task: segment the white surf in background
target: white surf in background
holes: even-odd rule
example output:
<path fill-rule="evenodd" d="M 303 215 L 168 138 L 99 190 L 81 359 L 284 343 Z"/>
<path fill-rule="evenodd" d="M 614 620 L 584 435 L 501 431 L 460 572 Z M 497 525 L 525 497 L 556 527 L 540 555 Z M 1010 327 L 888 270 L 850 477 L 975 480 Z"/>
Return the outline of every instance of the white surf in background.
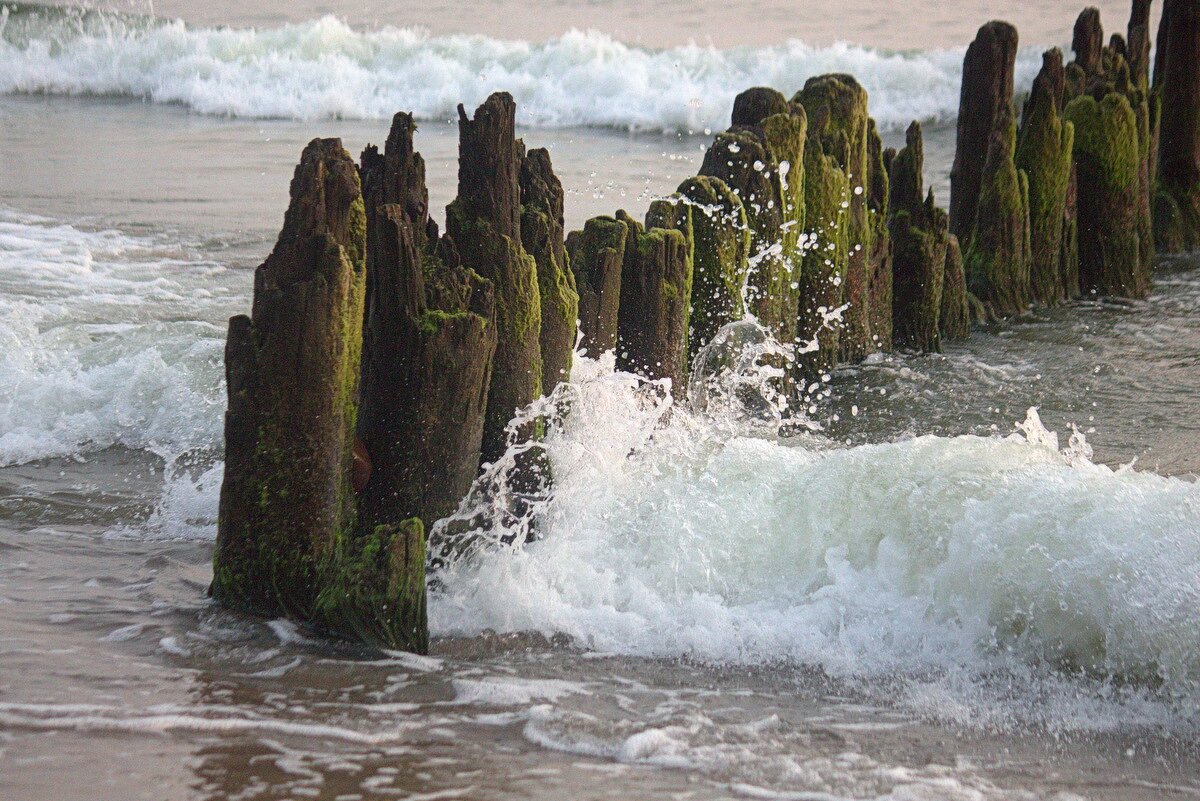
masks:
<path fill-rule="evenodd" d="M 816 48 L 796 39 L 774 46 L 721 49 L 697 44 L 660 49 L 634 47 L 595 30 L 575 30 L 539 43 L 471 35 L 432 35 L 418 28 L 355 29 L 333 16 L 263 29 L 189 27 L 182 22 L 115 13 L 4 4 L 0 16 L 0 92 L 124 96 L 183 105 L 199 113 L 249 118 L 322 119 L 389 119 L 399 109 L 409 110 L 420 120 L 455 120 L 458 102 L 472 108 L 494 91 L 510 91 L 518 103 L 518 123 L 532 127 L 601 127 L 634 131 L 699 132 L 726 128 L 734 96 L 745 88 L 764 84 L 792 94 L 811 76 L 827 73 L 852 73 L 870 93 L 872 114 L 882 129 L 901 130 L 913 120 L 944 122 L 953 120 L 958 110 L 961 66 L 965 47 L 897 52 L 841 43 Z M 1027 90 L 1041 64 L 1041 46 L 1021 49 L 1016 70 L 1017 92 Z"/>

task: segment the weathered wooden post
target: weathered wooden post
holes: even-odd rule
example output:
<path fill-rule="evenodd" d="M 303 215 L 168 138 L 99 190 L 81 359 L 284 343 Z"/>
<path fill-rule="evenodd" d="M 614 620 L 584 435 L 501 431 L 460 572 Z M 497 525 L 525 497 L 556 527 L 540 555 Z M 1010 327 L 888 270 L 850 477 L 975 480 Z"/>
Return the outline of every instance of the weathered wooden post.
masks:
<path fill-rule="evenodd" d="M 1064 219 L 1067 209 L 1067 196 L 1071 175 L 1074 126 L 1062 118 L 1065 84 L 1065 73 L 1061 51 L 1055 48 L 1043 53 L 1043 64 L 1024 107 L 1015 158 L 1017 168 L 1027 174 L 1029 185 L 1030 248 L 1030 297 L 1033 302 L 1050 306 L 1077 294 L 1079 288 L 1067 286 L 1067 271 L 1063 263 L 1063 238 L 1069 231 Z"/>
<path fill-rule="evenodd" d="M 1150 288 L 1153 251 L 1150 208 L 1150 108 L 1145 92 L 1132 82 L 1128 63 L 1118 50 L 1102 47 L 1103 34 L 1098 10 L 1089 7 L 1081 13 L 1075 27 L 1075 58 L 1066 70 L 1066 94 L 1070 99 L 1063 114 L 1074 126 L 1073 160 L 1075 171 L 1080 290 L 1095 294 L 1126 297 L 1144 297 Z"/>
<path fill-rule="evenodd" d="M 496 461 L 507 449 L 506 428 L 516 413 L 542 394 L 543 365 L 540 344 L 542 313 L 536 261 L 523 249 L 521 235 L 521 200 L 519 179 L 522 157 L 514 134 L 515 104 L 508 93 L 495 93 L 481 104 L 471 119 L 459 105 L 459 150 L 458 197 L 447 207 L 447 230 L 464 264 L 470 265 L 494 284 L 497 343 L 485 419 L 481 457 L 486 462 Z M 522 436 L 533 436 L 532 426 Z"/>
<path fill-rule="evenodd" d="M 564 193 L 561 183 L 553 171 L 548 151 L 544 149 L 535 149 L 528 152 L 521 161 L 519 180 L 521 196 L 521 239 L 525 250 L 532 255 L 536 263 L 541 310 L 541 321 L 539 343 L 542 359 L 542 392 L 548 395 L 558 383 L 569 378 L 572 353 L 575 345 L 579 307 L 579 300 L 564 241 Z"/>
<path fill-rule="evenodd" d="M 1157 244 L 1164 252 L 1180 252 L 1200 249 L 1200 66 L 1200 3 L 1195 0 L 1165 0 L 1158 36 L 1158 45 L 1154 69 L 1154 92 L 1160 98 L 1161 110 L 1158 139 L 1157 186 L 1154 202 L 1154 230 Z"/>
<path fill-rule="evenodd" d="M 416 517 L 365 534 L 360 530 L 352 480 L 365 288 L 366 217 L 358 171 L 338 139 L 317 139 L 306 148 L 292 180 L 290 205 L 275 250 L 256 271 L 252 316 L 231 319 L 226 354 L 229 400 L 226 422 L 226 471 L 221 495 L 212 595 L 225 605 L 260 615 L 285 615 L 372 642 L 418 650 L 426 648 L 422 524 Z"/>
<path fill-rule="evenodd" d="M 654 379 L 671 378 L 673 394 L 681 398 L 686 391 L 688 318 L 692 285 L 692 262 L 688 238 L 682 230 L 646 227 L 619 210 L 616 217 L 627 229 L 618 315 L 617 367 Z"/>
<path fill-rule="evenodd" d="M 221 495 L 212 594 L 225 605 L 259 614 L 313 619 L 322 573 L 344 539 L 352 535 L 356 520 L 351 476 L 365 284 L 365 214 L 356 167 L 337 139 L 315 139 L 306 147 L 291 183 L 291 200 L 278 241 L 268 259 L 256 269 L 252 315 L 231 318 L 225 356 L 230 407 L 226 416 L 226 466 Z"/>
<path fill-rule="evenodd" d="M 965 57 L 958 124 L 956 153 L 951 175 L 950 229 L 962 245 L 967 286 L 988 316 L 1004 316 L 1022 313 L 1028 309 L 1030 290 L 1029 266 L 1030 260 L 1028 176 L 1015 165 L 1016 131 L 1013 109 L 1013 78 L 1018 39 L 1016 28 L 1007 23 L 993 20 L 980 28 Z"/>
<path fill-rule="evenodd" d="M 567 237 L 566 244 L 579 298 L 579 329 L 581 333 L 581 347 L 594 358 L 617 347 L 621 276 L 628 230 L 626 225 L 612 217 L 603 216 L 589 219 L 581 231 L 574 231 Z"/>
<path fill-rule="evenodd" d="M 948 219 L 945 212 L 935 205 L 932 188 L 926 197 L 923 186 L 923 141 L 920 123 L 914 121 L 908 128 L 905 147 L 891 160 L 890 230 L 893 249 L 893 338 L 896 347 L 924 352 L 940 352 L 941 343 L 939 322 L 947 257 Z"/>
<path fill-rule="evenodd" d="M 371 476 L 359 495 L 360 527 L 368 531 L 381 524 L 394 525 L 411 516 L 421 518 L 427 530 L 439 519 L 452 513 L 478 473 L 484 420 L 496 341 L 493 284 L 457 261 L 459 255 L 448 237 L 438 241 L 436 226 L 429 217 L 424 161 L 413 149 L 414 124 L 411 115 L 397 114 L 382 157 L 372 146 L 363 151 L 361 171 L 368 212 L 367 302 L 358 433 L 372 464 Z"/>
<path fill-rule="evenodd" d="M 795 98 L 806 110 L 812 134 L 821 140 L 821 148 L 824 154 L 835 158 L 848 184 L 848 195 L 837 200 L 838 205 L 847 202 L 846 217 L 847 248 L 843 300 L 847 307 L 843 315 L 843 327 L 838 341 L 841 361 L 856 362 L 878 349 L 871 330 L 870 285 L 875 213 L 868 207 L 868 194 L 872 185 L 868 141 L 869 121 L 867 92 L 852 76 L 840 74 L 811 77 Z M 820 206 L 828 206 L 832 198 L 827 198 Z"/>
<path fill-rule="evenodd" d="M 958 238 L 964 249 L 968 249 L 975 222 L 986 159 L 994 132 L 1001 129 L 1012 104 L 1014 74 L 1018 37 L 1016 29 L 1006 22 L 992 21 L 982 26 L 967 50 L 964 61 L 957 129 L 956 152 L 951 172 L 950 229 Z"/>
<path fill-rule="evenodd" d="M 709 342 L 723 325 L 742 318 L 744 314 L 742 292 L 747 275 L 751 236 L 744 208 L 738 196 L 720 179 L 705 176 L 685 180 L 678 188 L 678 193 L 691 207 L 693 266 L 688 355 L 689 364 L 700 349 Z"/>
<path fill-rule="evenodd" d="M 803 161 L 807 124 L 803 107 L 789 102 L 775 89 L 756 87 L 742 92 L 735 100 L 730 130 L 717 136 L 705 156 L 699 175 L 718 179 L 727 185 L 742 203 L 750 231 L 749 261 L 746 294 L 747 309 L 782 342 L 790 343 L 795 337 L 799 290 L 797 281 L 801 266 L 801 239 L 804 228 Z"/>

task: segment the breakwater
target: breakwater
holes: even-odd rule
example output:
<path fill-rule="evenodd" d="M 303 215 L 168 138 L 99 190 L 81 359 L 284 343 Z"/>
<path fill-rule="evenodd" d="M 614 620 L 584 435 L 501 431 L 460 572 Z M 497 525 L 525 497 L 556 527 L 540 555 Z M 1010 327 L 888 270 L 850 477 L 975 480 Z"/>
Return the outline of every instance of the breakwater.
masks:
<path fill-rule="evenodd" d="M 1104 43 L 1098 12 L 1085 10 L 1075 25 L 1072 62 L 1050 49 L 1020 116 L 1012 99 L 1017 30 L 1002 21 L 983 25 L 965 57 L 949 212 L 924 190 L 922 129 L 914 123 L 900 151 L 883 150 L 865 89 L 849 74 L 814 76 L 791 97 L 761 86 L 736 97 L 729 129 L 716 136 L 697 175 L 636 219 L 625 211 L 590 220 L 578 234 L 563 231 L 563 194 L 545 150 L 528 150 L 514 135 L 515 105 L 507 94 L 493 94 L 471 116 L 460 106 L 459 192 L 447 210 L 444 234 L 429 215 L 423 163 L 413 149 L 411 115 L 397 114 L 382 154 L 369 147 L 357 166 L 336 140 L 314 140 L 301 156 L 280 241 L 256 274 L 253 313 L 232 319 L 226 361 L 230 399 L 213 594 L 224 603 L 255 613 L 289 615 L 333 632 L 393 647 L 424 650 L 425 533 L 468 492 L 480 466 L 541 435 L 537 418 L 511 427 L 512 418 L 569 374 L 577 324 L 584 347 L 616 350 L 618 366 L 685 392 L 691 359 L 722 326 L 750 316 L 790 352 L 778 365 L 780 389 L 798 410 L 838 364 L 859 361 L 877 351 L 929 351 L 983 323 L 1080 296 L 1144 297 L 1154 254 L 1195 248 L 1200 225 L 1200 80 L 1194 73 L 1200 21 L 1195 1 L 1165 6 L 1151 74 L 1147 3 L 1135 2 L 1127 33 Z M 530 450 L 522 455 L 521 479 L 531 488 L 552 480 Z"/>

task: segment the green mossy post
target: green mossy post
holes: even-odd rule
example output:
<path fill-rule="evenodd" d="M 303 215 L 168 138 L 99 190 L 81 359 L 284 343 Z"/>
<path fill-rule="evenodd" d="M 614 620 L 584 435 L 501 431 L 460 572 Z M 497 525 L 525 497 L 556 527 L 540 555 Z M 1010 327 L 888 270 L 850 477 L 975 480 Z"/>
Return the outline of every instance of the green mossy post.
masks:
<path fill-rule="evenodd" d="M 579 298 L 579 329 L 581 333 L 581 348 L 594 358 L 617 347 L 621 277 L 628 229 L 625 224 L 612 217 L 601 216 L 587 220 L 582 231 L 573 232 L 567 237 L 566 244 Z"/>
<path fill-rule="evenodd" d="M 1076 164 L 1072 156 L 1062 219 L 1063 231 L 1060 244 L 1060 262 L 1067 299 L 1074 299 L 1080 296 L 1078 233 L 1078 177 Z"/>
<path fill-rule="evenodd" d="M 990 317 L 1002 317 L 1024 313 L 1029 307 L 1030 285 L 1029 188 L 1026 174 L 1016 168 L 1014 160 L 1016 127 L 1009 112 L 1000 129 L 993 133 L 985 163 L 974 227 L 965 258 L 965 269 L 969 291 L 985 306 Z"/>
<path fill-rule="evenodd" d="M 348 542 L 326 571 L 316 603 L 316 618 L 320 625 L 352 638 L 383 647 L 425 654 L 429 648 L 425 577 L 426 545 L 424 526 L 419 518 L 413 517 L 392 525 L 380 525 Z"/>
<path fill-rule="evenodd" d="M 487 463 L 498 459 L 507 450 L 506 428 L 516 413 L 541 395 L 543 370 L 540 343 L 542 313 L 536 261 L 523 249 L 521 237 L 519 172 L 522 159 L 514 134 L 515 105 L 509 93 L 495 93 L 480 105 L 471 119 L 459 105 L 459 146 L 458 197 L 447 207 L 447 231 L 463 263 L 472 266 L 494 285 L 497 340 L 480 457 Z M 533 438 L 535 428 L 531 425 L 517 437 Z"/>
<path fill-rule="evenodd" d="M 1149 272 L 1144 265 L 1139 221 L 1140 213 L 1139 193 L 1141 189 L 1138 121 L 1125 95 L 1110 91 L 1099 102 L 1091 95 L 1078 96 L 1066 106 L 1065 116 L 1075 127 L 1074 157 L 1078 183 L 1078 226 L 1080 283 L 1082 291 L 1107 296 L 1144 297 L 1149 291 Z"/>
<path fill-rule="evenodd" d="M 1158 100 L 1151 98 L 1132 71 L 1126 57 L 1130 48 L 1120 37 L 1114 37 L 1114 45 L 1102 47 L 1103 34 L 1099 12 L 1092 7 L 1081 13 L 1076 23 L 1074 41 L 1075 59 L 1067 68 L 1066 96 L 1070 102 L 1087 94 L 1100 103 L 1108 94 L 1118 94 L 1126 100 L 1133 114 L 1135 134 L 1135 154 L 1137 162 L 1137 187 L 1131 198 L 1135 206 L 1131 220 L 1137 234 L 1137 249 L 1135 262 L 1132 266 L 1131 297 L 1141 297 L 1148 291 L 1151 281 L 1154 244 L 1151 208 L 1151 192 L 1154 172 L 1152 154 L 1156 148 L 1153 128 L 1158 114 Z M 1086 267 L 1082 265 L 1086 221 L 1079 219 L 1077 232 L 1080 242 L 1081 269 L 1086 273 Z M 1082 181 L 1078 168 L 1080 131 L 1076 125 L 1076 182 Z M 1080 279 L 1085 283 L 1081 288 L 1087 291 L 1098 291 L 1094 286 L 1087 286 L 1088 279 L 1085 273 Z M 1135 25 L 1139 9 L 1135 0 L 1131 25 Z M 1080 205 L 1080 213 L 1084 213 L 1084 206 Z"/>
<path fill-rule="evenodd" d="M 848 244 L 843 301 L 848 306 L 843 316 L 843 329 L 839 338 L 840 360 L 855 363 L 878 349 L 871 330 L 870 287 L 870 258 L 873 246 L 872 235 L 876 227 L 874 216 L 867 203 L 871 182 L 868 137 L 869 123 L 867 91 L 851 76 L 840 74 L 811 77 L 793 100 L 805 108 L 810 125 L 810 138 L 820 138 L 824 155 L 835 157 L 849 183 L 846 229 Z"/>
<path fill-rule="evenodd" d="M 703 176 L 717 178 L 730 187 L 742 203 L 751 233 L 750 262 L 746 299 L 750 311 L 761 323 L 779 336 L 786 336 L 787 327 L 780 313 L 781 300 L 780 289 L 791 281 L 787 264 L 784 259 L 782 245 L 784 219 L 781 204 L 777 165 L 768 151 L 764 134 L 758 129 L 739 127 L 718 135 L 705 155 L 699 174 Z"/>
<path fill-rule="evenodd" d="M 924 352 L 940 352 L 941 343 L 939 326 L 947 252 L 948 218 L 945 212 L 936 206 L 932 190 L 925 197 L 923 185 L 923 141 L 920 123 L 914 121 L 906 132 L 906 145 L 891 161 L 890 231 L 893 249 L 893 342 L 899 348 Z"/>
<path fill-rule="evenodd" d="M 967 51 L 964 60 L 957 128 L 956 152 L 951 172 L 950 229 L 958 238 L 964 250 L 969 251 L 983 187 L 986 162 L 995 133 L 1002 130 L 1012 113 L 1014 70 L 1018 41 L 1017 29 L 1005 22 L 991 21 L 982 26 Z"/>
<path fill-rule="evenodd" d="M 1150 24 L 1151 0 L 1132 0 L 1130 17 L 1127 27 L 1127 51 L 1126 58 L 1130 67 L 1131 76 L 1136 86 L 1144 91 L 1149 91 L 1150 61 L 1151 48 L 1150 41 Z"/>
<path fill-rule="evenodd" d="M 868 175 L 871 183 L 867 190 L 867 211 L 872 224 L 872 243 L 868 258 L 870 325 L 873 349 L 888 352 L 893 349 L 893 249 L 889 228 L 889 208 L 890 178 L 883 154 L 883 147 L 874 119 L 868 119 Z"/>
<path fill-rule="evenodd" d="M 1157 185 L 1154 197 L 1153 223 L 1155 239 L 1161 251 L 1175 253 L 1200 249 L 1200 65 L 1200 5 L 1194 0 L 1166 0 L 1160 25 L 1155 66 L 1154 95 L 1160 99 L 1161 114 L 1158 127 L 1157 168 Z"/>
<path fill-rule="evenodd" d="M 799 305 L 796 329 L 797 352 L 796 365 L 801 377 L 813 382 L 832 370 L 837 361 L 841 328 L 838 310 L 842 307 L 849 246 L 848 237 L 849 179 L 836 158 L 826 155 L 819 137 L 810 136 L 805 148 L 805 193 L 806 227 L 812 241 L 805 251 L 799 281 Z"/>
<path fill-rule="evenodd" d="M 790 102 L 776 89 L 757 87 L 742 91 L 735 100 L 729 133 L 720 135 L 706 155 L 700 175 L 716 177 L 727 183 L 743 203 L 751 231 L 750 266 L 746 292 L 747 309 L 782 342 L 792 342 L 795 336 L 804 225 L 803 162 L 808 120 L 802 106 Z"/>
<path fill-rule="evenodd" d="M 1017 168 L 1024 171 L 1029 181 L 1031 263 L 1030 268 L 1030 298 L 1035 303 L 1051 307 L 1073 295 L 1077 290 L 1069 289 L 1063 259 L 1064 216 L 1066 212 L 1068 187 L 1070 181 L 1074 135 L 1073 124 L 1062 119 L 1065 73 L 1061 51 L 1055 48 L 1043 53 L 1043 63 L 1024 108 L 1019 132 L 1015 159 Z"/>
<path fill-rule="evenodd" d="M 414 124 L 411 115 L 397 114 L 382 157 L 372 146 L 363 152 L 361 172 L 368 215 L 367 296 L 358 433 L 373 466 L 369 480 L 359 493 L 359 530 L 369 537 L 379 526 L 389 530 L 416 516 L 427 530 L 454 511 L 478 473 L 483 426 L 497 336 L 495 324 L 493 284 L 456 262 L 457 254 L 448 241 L 438 244 L 436 227 L 429 218 L 424 161 L 413 149 Z"/>
<path fill-rule="evenodd" d="M 572 355 L 576 340 L 579 300 L 574 276 L 570 269 L 564 238 L 564 193 L 561 183 L 553 171 L 548 151 L 540 148 L 529 151 L 521 162 L 519 181 L 521 193 L 521 232 L 523 247 L 536 261 L 541 305 L 540 347 L 543 365 L 542 390 L 547 395 L 561 382 L 569 378 Z"/>
<path fill-rule="evenodd" d="M 768 150 L 774 162 L 772 175 L 777 177 L 776 184 L 782 216 L 780 239 L 780 267 L 769 293 L 771 314 L 778 322 L 774 329 L 775 336 L 783 343 L 795 342 L 797 317 L 799 308 L 799 279 L 803 264 L 804 236 L 806 217 L 804 190 L 804 155 L 808 129 L 806 112 L 801 104 L 790 103 L 786 112 L 776 113 L 762 119 L 760 124 Z"/>
<path fill-rule="evenodd" d="M 968 300 L 962 254 L 958 240 L 952 233 L 947 236 L 946 255 L 939 326 L 942 342 L 964 339 L 970 335 L 971 322 L 970 305 Z"/>
<path fill-rule="evenodd" d="M 358 171 L 338 139 L 315 139 L 306 147 L 291 183 L 291 200 L 278 241 L 268 259 L 256 270 L 252 315 L 231 318 L 226 353 L 229 405 L 226 418 L 226 469 L 221 493 L 212 595 L 228 607 L 263 615 L 281 615 L 317 623 L 317 595 L 353 536 L 356 524 L 356 504 L 351 482 L 365 288 L 366 221 Z"/>
<path fill-rule="evenodd" d="M 750 231 L 741 201 L 723 181 L 714 177 L 700 176 L 683 181 L 677 191 L 691 207 L 693 263 L 688 358 L 689 363 L 703 346 L 708 343 L 723 325 L 741 319 L 744 313 L 742 291 L 747 272 L 750 243 Z"/>
<path fill-rule="evenodd" d="M 622 210 L 615 217 L 627 227 L 618 318 L 617 367 L 653 379 L 670 378 L 675 397 L 683 397 L 686 391 L 689 315 L 692 281 L 691 249 L 683 230 L 652 228 L 648 230 Z"/>

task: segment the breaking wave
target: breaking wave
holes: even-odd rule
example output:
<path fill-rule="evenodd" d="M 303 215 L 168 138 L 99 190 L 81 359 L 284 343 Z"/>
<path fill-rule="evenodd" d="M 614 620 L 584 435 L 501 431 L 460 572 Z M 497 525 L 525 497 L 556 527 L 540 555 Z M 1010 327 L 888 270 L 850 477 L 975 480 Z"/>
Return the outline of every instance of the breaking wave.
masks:
<path fill-rule="evenodd" d="M 397 110 L 410 110 L 421 120 L 452 120 L 459 101 L 473 107 L 493 91 L 511 91 L 518 103 L 518 122 L 533 127 L 592 127 L 670 132 L 725 128 L 735 94 L 749 86 L 768 85 L 793 93 L 812 75 L 841 71 L 855 75 L 870 92 L 872 112 L 882 128 L 901 129 L 913 119 L 948 122 L 957 114 L 963 48 L 896 53 L 843 43 L 817 48 L 795 39 L 775 46 L 720 49 L 695 44 L 658 50 L 627 45 L 600 32 L 575 30 L 541 43 L 462 35 L 435 36 L 416 28 L 355 29 L 333 16 L 269 29 L 191 28 L 182 22 L 108 12 L 7 3 L 0 12 L 0 92 L 124 96 L 183 105 L 199 113 L 253 118 L 318 119 L 389 119 Z M 1041 63 L 1036 47 L 1021 50 L 1017 68 L 1017 86 L 1027 88 Z"/>

